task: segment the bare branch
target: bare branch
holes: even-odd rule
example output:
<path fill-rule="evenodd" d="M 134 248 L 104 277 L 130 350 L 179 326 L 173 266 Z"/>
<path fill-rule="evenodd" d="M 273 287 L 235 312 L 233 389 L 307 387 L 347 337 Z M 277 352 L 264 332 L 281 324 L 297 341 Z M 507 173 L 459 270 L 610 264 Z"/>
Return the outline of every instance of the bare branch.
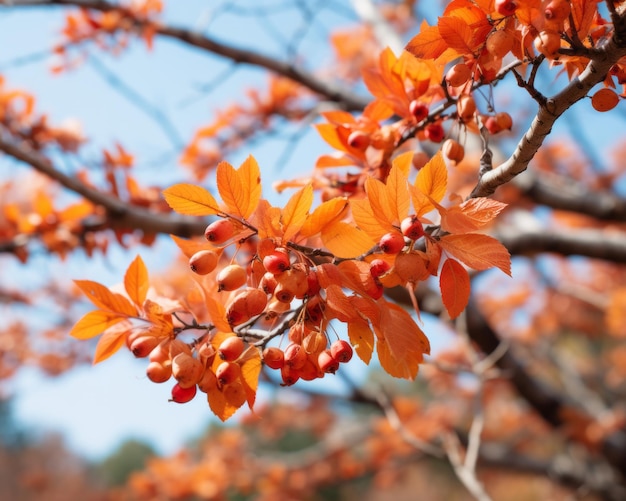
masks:
<path fill-rule="evenodd" d="M 56 169 L 50 160 L 42 154 L 24 143 L 18 145 L 0 136 L 0 150 L 19 161 L 29 165 L 39 172 L 47 176 L 69 190 L 106 209 L 107 215 L 107 227 L 116 228 L 135 229 L 150 233 L 157 233 L 172 234 L 185 237 L 203 234 L 207 221 L 201 218 L 183 216 L 173 213 L 160 213 L 131 205 L 117 198 L 86 185 L 75 176 L 70 176 Z"/>
<path fill-rule="evenodd" d="M 591 88 L 603 80 L 610 69 L 618 60 L 626 54 L 626 49 L 618 45 L 614 40 L 610 40 L 604 48 L 598 50 L 598 57 L 591 60 L 579 77 L 575 78 L 561 91 L 554 96 L 547 99 L 545 105 L 540 107 L 530 127 L 521 140 L 511 157 L 499 166 L 481 176 L 470 197 L 484 197 L 493 194 L 498 187 L 510 181 L 526 169 L 545 139 L 549 135 L 556 120 L 571 106 L 586 96 Z"/>

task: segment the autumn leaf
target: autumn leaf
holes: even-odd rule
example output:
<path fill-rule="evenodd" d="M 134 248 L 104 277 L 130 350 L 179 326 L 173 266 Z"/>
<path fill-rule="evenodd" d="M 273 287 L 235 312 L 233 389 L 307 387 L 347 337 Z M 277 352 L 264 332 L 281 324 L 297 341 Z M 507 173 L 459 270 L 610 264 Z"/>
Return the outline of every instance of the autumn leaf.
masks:
<path fill-rule="evenodd" d="M 205 304 L 212 323 L 219 331 L 226 332 L 231 332 L 232 328 L 226 319 L 226 310 L 224 305 L 210 293 L 206 293 L 205 298 Z"/>
<path fill-rule="evenodd" d="M 337 221 L 331 225 L 324 228 L 321 234 L 322 241 L 331 253 L 340 258 L 350 258 L 359 256 L 365 253 L 373 247 L 376 243 L 369 235 L 359 228 L 341 221 Z"/>
<path fill-rule="evenodd" d="M 282 211 L 281 220 L 283 228 L 283 240 L 288 241 L 292 239 L 300 229 L 306 220 L 308 213 L 313 201 L 313 190 L 311 184 L 308 184 L 293 194 Z"/>
<path fill-rule="evenodd" d="M 470 290 L 470 279 L 467 270 L 457 261 L 453 259 L 446 259 L 442 267 L 440 274 L 440 287 L 443 303 L 451 318 L 456 318 L 465 308 L 469 300 Z"/>
<path fill-rule="evenodd" d="M 376 344 L 379 360 L 384 370 L 394 377 L 409 379 L 414 379 L 417 374 L 419 365 L 423 360 L 423 354 L 430 354 L 430 344 L 425 335 L 408 312 L 396 304 L 387 302 L 381 309 L 380 323 L 373 325 L 377 338 Z"/>
<path fill-rule="evenodd" d="M 273 238 L 278 237 L 282 234 L 280 226 L 281 210 L 277 207 L 271 206 L 267 200 L 261 199 L 255 212 L 252 221 L 258 232 L 258 236 L 262 239 L 267 238 Z"/>
<path fill-rule="evenodd" d="M 148 278 L 148 271 L 143 261 L 138 254 L 126 271 L 124 278 L 124 284 L 126 292 L 136 306 L 141 307 L 146 299 L 147 293 L 149 287 Z"/>
<path fill-rule="evenodd" d="M 223 161 L 218 164 L 216 171 L 216 179 L 218 191 L 222 200 L 226 205 L 230 214 L 243 219 L 247 219 L 254 211 L 258 205 L 261 195 L 260 170 L 255 159 L 250 156 L 241 166 L 238 170 L 234 169 L 232 165 L 227 162 Z"/>
<path fill-rule="evenodd" d="M 218 203 L 210 192 L 204 188 L 193 184 L 181 183 L 172 186 L 164 190 L 163 194 L 168 205 L 175 211 L 183 215 L 198 216 L 205 216 L 218 214 L 221 212 Z"/>
<path fill-rule="evenodd" d="M 262 192 L 261 177 L 260 168 L 255 158 L 251 154 L 241 165 L 238 170 L 237 173 L 243 188 L 246 193 L 247 206 L 242 207 L 242 217 L 245 219 L 249 218 L 250 216 L 256 209 L 261 198 Z"/>
<path fill-rule="evenodd" d="M 131 327 L 129 322 L 125 322 L 116 324 L 103 333 L 97 344 L 94 355 L 93 360 L 94 365 L 103 361 L 109 358 L 118 351 L 123 346 L 126 344 L 126 336 Z"/>
<path fill-rule="evenodd" d="M 191 258 L 196 252 L 203 250 L 211 250 L 220 253 L 224 250 L 220 247 L 215 247 L 210 244 L 205 240 L 203 241 L 184 239 L 175 235 L 170 235 L 170 236 L 174 242 L 181 251 L 187 258 Z"/>
<path fill-rule="evenodd" d="M 96 282 L 87 280 L 74 280 L 74 282 L 81 290 L 92 302 L 95 306 L 103 310 L 115 313 L 122 316 L 132 317 L 137 315 L 137 310 L 128 299 L 120 294 L 112 292 L 106 287 Z"/>
<path fill-rule="evenodd" d="M 482 228 L 498 216 L 498 214 L 508 205 L 501 202 L 487 198 L 480 197 L 467 200 L 461 204 L 443 210 L 439 210 L 441 217 L 441 226 L 443 230 L 452 233 L 471 233 Z"/>
<path fill-rule="evenodd" d="M 360 319 L 354 319 L 348 323 L 347 328 L 349 340 L 353 346 L 355 351 L 359 357 L 364 363 L 369 364 L 370 362 L 374 347 L 374 335 L 367 321 Z"/>
<path fill-rule="evenodd" d="M 244 361 L 241 365 L 241 378 L 246 392 L 248 407 L 252 409 L 255 402 L 259 377 L 262 367 L 261 356 L 259 350 L 254 347 L 250 347 L 242 357 Z"/>
<path fill-rule="evenodd" d="M 449 48 L 440 33 L 438 26 L 429 26 L 427 22 L 423 20 L 417 35 L 410 40 L 405 49 L 416 57 L 422 59 L 436 59 Z"/>
<path fill-rule="evenodd" d="M 432 210 L 434 206 L 430 199 L 438 203 L 443 199 L 447 189 L 447 168 L 441 151 L 434 155 L 419 172 L 413 185 L 415 189 L 411 190 L 411 196 L 413 201 L 413 205 L 417 215 L 420 216 Z"/>
<path fill-rule="evenodd" d="M 122 321 L 127 319 L 126 316 L 112 312 L 100 310 L 94 310 L 84 315 L 72 328 L 69 334 L 73 337 L 83 340 L 92 338 L 100 334 L 109 328 Z"/>
<path fill-rule="evenodd" d="M 472 38 L 472 30 L 468 24 L 464 20 L 457 17 L 439 17 L 438 24 L 439 34 L 449 48 L 456 50 L 460 54 L 472 54 L 475 49 L 471 44 Z"/>
<path fill-rule="evenodd" d="M 371 238 L 375 241 L 377 241 L 385 234 L 394 230 L 393 225 L 383 219 L 377 215 L 372 207 L 368 198 L 362 199 L 350 199 L 350 206 L 353 218 L 358 227 L 363 231 Z"/>
<path fill-rule="evenodd" d="M 476 270 L 485 270 L 495 266 L 500 269 L 509 276 L 511 275 L 511 259 L 508 250 L 496 239 L 487 235 L 481 234 L 461 234 L 457 235 L 451 234 L 442 237 L 438 242 L 445 251 L 469 267 Z"/>
<path fill-rule="evenodd" d="M 300 230 L 300 234 L 305 237 L 309 237 L 314 235 L 320 233 L 325 226 L 329 225 L 342 218 L 346 211 L 349 205 L 348 201 L 346 197 L 336 197 L 320 204 L 306 219 Z"/>

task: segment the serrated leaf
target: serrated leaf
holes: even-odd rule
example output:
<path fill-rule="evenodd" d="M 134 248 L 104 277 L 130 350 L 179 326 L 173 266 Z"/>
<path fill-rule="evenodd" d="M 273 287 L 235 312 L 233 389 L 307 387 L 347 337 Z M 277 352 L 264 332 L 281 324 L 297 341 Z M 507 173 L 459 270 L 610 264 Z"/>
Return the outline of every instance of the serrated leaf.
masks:
<path fill-rule="evenodd" d="M 124 316 L 132 317 L 137 315 L 137 310 L 128 299 L 120 294 L 112 292 L 106 287 L 96 282 L 88 280 L 74 280 L 74 282 L 91 301 L 98 308 Z"/>
<path fill-rule="evenodd" d="M 321 232 L 324 227 L 342 218 L 346 211 L 349 205 L 347 197 L 338 197 L 326 201 L 319 205 L 306 219 L 300 230 L 300 234 L 305 237 L 309 237 Z"/>
<path fill-rule="evenodd" d="M 219 205 L 211 193 L 203 187 L 187 183 L 178 183 L 164 190 L 163 193 L 165 200 L 172 209 L 180 214 L 194 216 L 203 216 L 214 215 L 220 213 Z"/>
<path fill-rule="evenodd" d="M 126 336 L 131 327 L 130 323 L 124 322 L 124 324 L 117 324 L 105 332 L 98 341 L 94 355 L 93 360 L 94 365 L 103 361 L 109 358 L 119 350 L 120 348 L 126 344 Z"/>
<path fill-rule="evenodd" d="M 469 267 L 476 270 L 485 270 L 496 266 L 509 276 L 511 275 L 511 259 L 508 250 L 496 239 L 487 235 L 486 234 L 469 234 L 447 235 L 439 239 L 439 245 L 450 255 L 454 257 Z"/>
<path fill-rule="evenodd" d="M 72 328 L 69 334 L 71 336 L 82 340 L 89 339 L 98 335 L 105 331 L 105 330 L 126 319 L 126 317 L 115 313 L 101 310 L 94 310 L 84 315 Z"/>
<path fill-rule="evenodd" d="M 406 46 L 405 50 L 412 54 L 416 57 L 422 59 L 435 59 L 445 52 L 448 47 L 442 37 L 437 26 L 430 26 L 423 20 L 417 35 L 412 38 Z"/>
<path fill-rule="evenodd" d="M 449 48 L 455 50 L 460 54 L 472 54 L 474 49 L 471 45 L 473 31 L 467 23 L 462 18 L 445 16 L 439 18 L 438 23 L 439 33 Z"/>
<path fill-rule="evenodd" d="M 262 367 L 261 356 L 259 350 L 252 346 L 246 353 L 244 357 L 244 361 L 241 365 L 242 382 L 247 396 L 247 402 L 250 409 L 253 409 L 255 401 L 259 378 Z"/>
<path fill-rule="evenodd" d="M 391 225 L 396 220 L 392 201 L 386 185 L 377 179 L 370 177 L 365 181 L 365 190 L 367 194 L 367 199 L 369 202 L 373 212 L 380 219 Z"/>
<path fill-rule="evenodd" d="M 146 299 L 149 286 L 148 279 L 148 271 L 143 261 L 138 254 L 127 269 L 124 278 L 124 284 L 126 292 L 132 301 L 139 307 L 141 307 Z"/>
<path fill-rule="evenodd" d="M 508 205 L 501 202 L 487 198 L 476 198 L 470 199 L 457 206 L 451 207 L 444 211 L 440 211 L 441 217 L 441 226 L 443 230 L 452 233 L 470 233 L 482 228 L 494 219 Z"/>
<path fill-rule="evenodd" d="M 409 196 L 408 183 L 408 179 L 403 167 L 410 164 L 413 153 L 407 151 L 402 157 L 397 159 L 393 162 L 386 182 L 386 186 L 391 210 L 395 221 L 400 222 L 408 216 L 411 201 Z"/>
<path fill-rule="evenodd" d="M 394 377 L 413 379 L 417 376 L 419 365 L 423 360 L 423 355 L 431 353 L 429 341 L 409 313 L 397 305 L 386 301 L 385 307 L 381 307 L 381 315 L 380 322 L 373 325 L 377 338 L 376 346 L 380 363 L 384 370 Z"/>
<path fill-rule="evenodd" d="M 218 191 L 230 214 L 243 219 L 247 219 L 254 211 L 257 207 L 261 196 L 261 192 L 260 169 L 255 159 L 251 155 L 240 167 L 239 169 L 235 169 L 230 163 L 224 161 L 219 163 L 216 170 L 216 179 Z"/>
<path fill-rule="evenodd" d="M 368 199 L 359 199 L 350 200 L 350 206 L 353 218 L 358 227 L 370 236 L 373 240 L 377 241 L 385 234 L 394 230 L 393 225 L 379 218 L 372 208 Z"/>
<path fill-rule="evenodd" d="M 331 253 L 340 258 L 350 258 L 360 256 L 369 250 L 375 245 L 375 241 L 366 233 L 353 225 L 348 224 L 341 221 L 337 221 L 331 225 L 324 228 L 321 234 L 322 241 Z"/>
<path fill-rule="evenodd" d="M 210 319 L 213 324 L 219 331 L 226 332 L 231 332 L 232 328 L 226 319 L 226 309 L 222 303 L 212 295 L 210 291 L 207 291 L 205 298 L 205 302 Z"/>
<path fill-rule="evenodd" d="M 447 189 L 447 169 L 441 151 L 434 155 L 419 172 L 416 178 L 414 185 L 418 190 L 417 194 L 414 190 L 411 193 L 413 200 L 413 204 L 417 215 L 423 215 L 431 210 L 435 207 L 429 199 L 430 198 L 439 203 L 443 198 Z M 425 196 L 419 196 L 420 193 Z"/>
<path fill-rule="evenodd" d="M 215 247 L 207 242 L 207 240 L 203 241 L 184 239 L 175 235 L 169 235 L 180 250 L 187 258 L 191 258 L 196 252 L 203 250 L 212 250 L 220 253 L 223 249 L 219 247 Z"/>
<path fill-rule="evenodd" d="M 247 219 L 255 211 L 261 198 L 262 193 L 261 176 L 259 165 L 254 157 L 251 154 L 241 165 L 237 172 L 242 185 L 247 195 L 246 199 L 247 203 L 242 209 L 242 218 Z"/>
<path fill-rule="evenodd" d="M 255 212 L 252 221 L 258 232 L 258 235 L 260 239 L 280 237 L 281 233 L 280 222 L 281 212 L 279 208 L 271 206 L 267 200 L 261 199 Z"/>
<path fill-rule="evenodd" d="M 471 289 L 469 275 L 466 269 L 457 261 L 453 259 L 446 259 L 442 267 L 440 274 L 440 287 L 443 303 L 451 318 L 455 318 L 464 310 L 468 303 Z"/>
<path fill-rule="evenodd" d="M 307 217 L 313 201 L 313 191 L 311 183 L 294 193 L 287 203 L 282 211 L 281 220 L 283 231 L 283 240 L 288 241 L 292 239 L 300 229 L 304 223 Z"/>

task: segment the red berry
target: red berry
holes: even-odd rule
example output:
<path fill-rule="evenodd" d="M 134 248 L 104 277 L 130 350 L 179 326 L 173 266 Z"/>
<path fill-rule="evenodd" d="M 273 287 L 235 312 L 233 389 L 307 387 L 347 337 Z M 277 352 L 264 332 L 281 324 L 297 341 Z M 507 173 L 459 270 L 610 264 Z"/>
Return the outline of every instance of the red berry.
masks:
<path fill-rule="evenodd" d="M 219 219 L 208 225 L 205 231 L 205 238 L 210 242 L 218 245 L 226 241 L 232 237 L 235 229 L 234 225 L 230 219 Z"/>
<path fill-rule="evenodd" d="M 287 251 L 283 249 L 277 249 L 271 253 L 267 255 L 263 258 L 263 265 L 267 271 L 275 275 L 277 275 L 289 269 L 290 267 L 290 260 L 289 255 Z"/>
<path fill-rule="evenodd" d="M 243 341 L 240 337 L 236 336 L 232 336 L 227 338 L 223 341 L 218 348 L 218 354 L 221 359 L 227 361 L 233 361 L 237 359 L 243 352 L 245 345 Z"/>
<path fill-rule="evenodd" d="M 377 278 L 386 273 L 391 267 L 388 262 L 381 259 L 375 259 L 370 262 L 370 272 L 373 278 Z"/>
<path fill-rule="evenodd" d="M 283 380 L 282 386 L 290 386 L 296 383 L 300 377 L 298 370 L 291 367 L 285 364 L 281 369 L 281 376 Z"/>
<path fill-rule="evenodd" d="M 184 403 L 188 402 L 194 398 L 197 392 L 197 386 L 193 385 L 187 388 L 182 388 L 177 382 L 172 388 L 170 401 L 178 403 Z"/>
<path fill-rule="evenodd" d="M 294 343 L 290 343 L 285 350 L 284 355 L 284 360 L 285 364 L 293 369 L 299 369 L 303 366 L 306 361 L 307 357 L 306 351 L 302 347 L 301 345 Z"/>
<path fill-rule="evenodd" d="M 387 254 L 396 254 L 400 252 L 405 246 L 405 242 L 404 238 L 400 233 L 396 232 L 389 232 L 381 237 L 379 242 L 379 246 L 382 251 Z"/>
<path fill-rule="evenodd" d="M 334 358 L 331 353 L 330 350 L 326 349 L 319 354 L 318 359 L 318 363 L 320 370 L 326 373 L 330 373 L 334 374 L 338 370 L 339 366 L 339 361 Z"/>
<path fill-rule="evenodd" d="M 426 138 L 431 141 L 437 143 L 441 142 L 445 136 L 445 131 L 442 125 L 438 123 L 433 123 L 428 125 L 427 125 L 424 131 Z"/>
<path fill-rule="evenodd" d="M 415 216 L 410 216 L 401 221 L 401 230 L 404 236 L 412 240 L 416 240 L 423 236 L 424 232 L 423 226 L 420 220 Z"/>
<path fill-rule="evenodd" d="M 349 146 L 356 149 L 361 150 L 365 150 L 369 146 L 371 141 L 370 136 L 361 131 L 353 131 L 348 137 L 347 141 Z"/>
<path fill-rule="evenodd" d="M 285 364 L 284 356 L 284 352 L 280 348 L 274 347 L 267 347 L 263 352 L 263 360 L 266 365 L 272 369 L 281 369 Z"/>
<path fill-rule="evenodd" d="M 514 14 L 518 6 L 516 1 L 512 0 L 496 0 L 495 4 L 495 8 L 498 13 L 504 16 L 510 16 Z"/>
<path fill-rule="evenodd" d="M 334 341 L 330 347 L 331 354 L 333 358 L 342 363 L 348 362 L 352 358 L 353 354 L 353 349 L 351 345 L 347 341 L 343 340 Z"/>
<path fill-rule="evenodd" d="M 429 114 L 429 110 L 428 106 L 417 100 L 413 100 L 409 105 L 409 110 L 414 117 L 417 122 L 420 122 L 426 118 Z"/>

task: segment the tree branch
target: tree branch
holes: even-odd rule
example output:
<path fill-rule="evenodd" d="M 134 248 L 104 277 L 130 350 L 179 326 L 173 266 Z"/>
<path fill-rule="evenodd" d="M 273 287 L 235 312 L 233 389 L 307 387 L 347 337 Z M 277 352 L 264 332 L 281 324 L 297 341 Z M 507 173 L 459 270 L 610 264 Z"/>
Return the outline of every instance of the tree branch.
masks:
<path fill-rule="evenodd" d="M 77 177 L 70 176 L 56 169 L 48 158 L 24 143 L 18 145 L 0 136 L 0 150 L 19 161 L 29 165 L 39 172 L 93 203 L 104 208 L 107 213 L 107 226 L 111 228 L 117 228 L 141 230 L 147 233 L 160 233 L 171 234 L 186 237 L 203 234 L 207 221 L 201 218 L 184 216 L 173 213 L 162 213 L 131 205 L 117 198 L 102 192 L 81 182 Z"/>
<path fill-rule="evenodd" d="M 547 99 L 545 105 L 541 105 L 530 127 L 521 140 L 511 157 L 499 166 L 481 176 L 470 197 L 485 197 L 493 194 L 498 187 L 510 181 L 522 172 L 527 169 L 528 165 L 551 131 L 556 120 L 571 106 L 586 96 L 591 88 L 603 80 L 610 69 L 618 60 L 626 54 L 626 48 L 620 46 L 612 38 L 603 49 L 598 50 L 597 57 L 591 60 L 580 76 L 575 78 L 561 91 L 554 96 Z"/>
<path fill-rule="evenodd" d="M 278 60 L 255 51 L 231 46 L 189 29 L 134 19 L 138 28 L 149 27 L 158 35 L 170 38 L 202 50 L 210 52 L 238 63 L 261 67 L 272 72 L 290 79 L 298 83 L 349 111 L 358 111 L 363 110 L 370 100 L 364 97 L 356 96 L 353 91 L 330 83 L 301 68 L 296 67 L 290 63 Z M 129 12 L 121 5 L 101 0 L 16 0 L 10 2 L 6 0 L 0 2 L 5 5 L 17 7 L 38 6 L 74 6 L 103 12 L 116 11 Z"/>

